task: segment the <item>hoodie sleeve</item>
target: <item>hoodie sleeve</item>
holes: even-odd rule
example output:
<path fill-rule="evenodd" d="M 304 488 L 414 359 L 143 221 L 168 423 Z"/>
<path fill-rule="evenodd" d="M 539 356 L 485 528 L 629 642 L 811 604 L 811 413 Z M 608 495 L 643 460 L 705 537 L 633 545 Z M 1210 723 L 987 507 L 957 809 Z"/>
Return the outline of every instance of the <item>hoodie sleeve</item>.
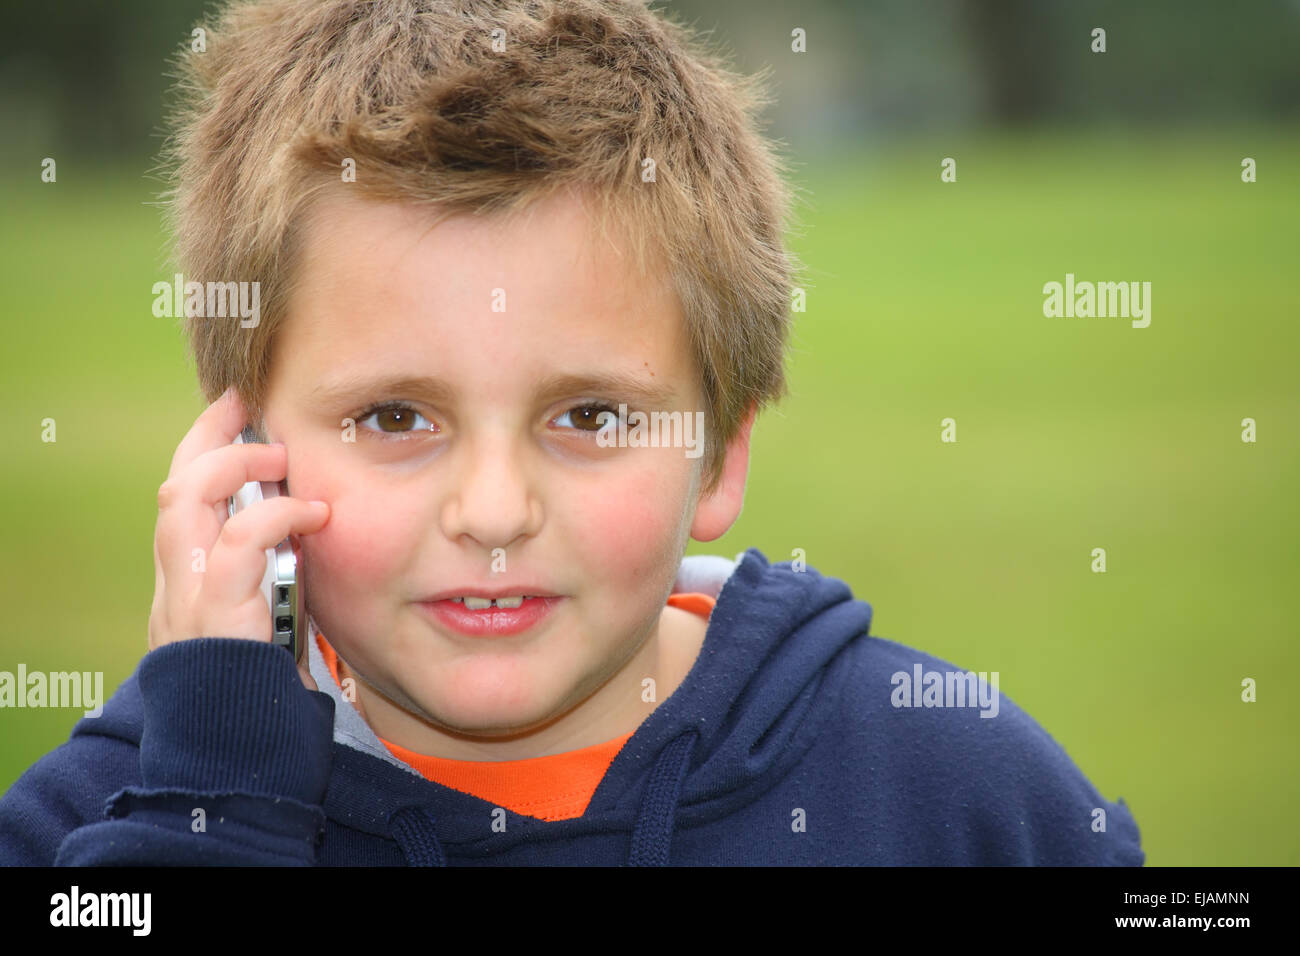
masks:
<path fill-rule="evenodd" d="M 983 736 L 984 771 L 975 777 L 971 792 L 980 813 L 967 818 L 970 841 L 982 858 L 999 865 L 1070 866 L 1142 866 L 1145 860 L 1138 826 L 1126 801 L 1111 802 L 1104 797 L 1052 736 L 1023 710 L 1004 696 L 999 717 L 968 728 L 974 737 Z"/>
<path fill-rule="evenodd" d="M 39 862 L 40 833 L 65 832 L 53 863 L 74 866 L 196 865 L 313 865 L 325 815 L 321 807 L 331 768 L 333 700 L 304 688 L 292 659 L 276 645 L 240 639 L 202 638 L 173 643 L 147 654 L 137 671 L 144 718 L 138 753 L 138 784 L 119 788 L 96 813 L 87 813 L 71 795 L 100 789 L 91 775 L 110 749 L 130 744 L 86 733 L 40 761 L 0 800 L 0 862 Z"/>
<path fill-rule="evenodd" d="M 69 833 L 90 821 L 102 819 L 106 796 L 138 781 L 138 748 L 135 741 L 114 736 L 78 735 L 75 730 L 72 738 L 33 764 L 0 798 L 0 866 L 52 866 L 62 843 Z"/>
<path fill-rule="evenodd" d="M 870 669 L 858 678 L 857 686 L 877 688 L 867 696 L 875 703 L 863 749 L 873 780 L 881 781 L 872 797 L 893 823 L 891 858 L 932 865 L 1050 866 L 1142 866 L 1145 860 L 1138 825 L 1125 800 L 1107 801 L 1049 732 L 994 685 L 982 684 L 982 690 L 991 692 L 990 707 L 908 706 L 906 693 L 883 702 L 895 678 L 909 676 L 917 665 L 930 672 L 969 674 L 946 661 L 876 637 L 867 649 Z"/>

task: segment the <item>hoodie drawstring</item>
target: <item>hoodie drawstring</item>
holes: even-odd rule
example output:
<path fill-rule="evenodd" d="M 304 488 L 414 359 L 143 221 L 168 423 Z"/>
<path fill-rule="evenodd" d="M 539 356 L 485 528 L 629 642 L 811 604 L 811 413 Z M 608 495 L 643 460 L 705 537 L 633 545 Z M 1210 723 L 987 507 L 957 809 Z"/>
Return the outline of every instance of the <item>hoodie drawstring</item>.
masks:
<path fill-rule="evenodd" d="M 668 866 L 677 807 L 683 782 L 698 738 L 698 730 L 689 730 L 673 740 L 664 748 L 652 769 L 632 835 L 627 866 Z M 445 854 L 437 836 L 434 817 L 428 809 L 420 806 L 407 806 L 395 811 L 390 819 L 390 829 L 409 866 L 446 866 Z"/>
<path fill-rule="evenodd" d="M 669 862 L 669 850 L 674 829 L 676 812 L 682 786 L 694 747 L 698 739 L 698 731 L 690 730 L 676 738 L 663 749 L 652 770 L 632 836 L 627 866 L 666 866 Z"/>
<path fill-rule="evenodd" d="M 436 834 L 434 818 L 428 810 L 419 806 L 408 806 L 400 809 L 393 814 L 390 820 L 390 829 L 409 865 L 429 867 L 446 865 L 445 855 Z"/>

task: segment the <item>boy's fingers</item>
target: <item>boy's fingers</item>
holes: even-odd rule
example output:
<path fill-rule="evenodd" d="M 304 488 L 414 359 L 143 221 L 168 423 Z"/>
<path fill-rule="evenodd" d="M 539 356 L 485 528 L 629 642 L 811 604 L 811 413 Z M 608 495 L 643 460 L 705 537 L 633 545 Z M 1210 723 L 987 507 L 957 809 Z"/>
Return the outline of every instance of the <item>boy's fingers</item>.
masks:
<path fill-rule="evenodd" d="M 165 608 L 164 603 L 165 597 L 164 578 L 156 534 L 153 544 L 153 550 L 155 569 L 155 590 L 149 618 L 148 639 L 148 646 L 151 650 L 157 647 L 161 629 L 165 626 Z"/>
<path fill-rule="evenodd" d="M 156 532 L 153 542 L 153 553 L 155 569 L 155 588 L 153 604 L 151 608 L 151 621 L 159 611 L 165 592 L 165 576 L 159 550 Z"/>
<path fill-rule="evenodd" d="M 177 474 L 203 453 L 219 446 L 232 444 L 247 422 L 247 413 L 233 385 L 199 415 L 194 424 L 179 444 L 170 465 L 168 479 Z"/>
<path fill-rule="evenodd" d="M 253 481 L 278 482 L 285 478 L 287 471 L 287 449 L 283 444 L 226 445 L 204 453 L 194 467 L 178 477 L 183 499 L 197 502 L 202 505 L 218 504 L 224 507 L 227 499 L 239 491 L 245 483 Z"/>
<path fill-rule="evenodd" d="M 159 552 L 157 536 L 156 533 L 153 542 L 153 554 L 155 569 L 155 598 L 164 593 L 164 578 L 163 569 Z"/>
<path fill-rule="evenodd" d="M 266 570 L 266 550 L 273 548 L 292 533 L 302 535 L 317 532 L 328 521 L 329 509 L 325 503 L 278 496 L 263 502 L 255 509 L 239 513 L 226 522 L 209 556 L 203 588 L 203 602 L 213 608 L 232 607 L 246 600 L 253 594 L 260 594 L 260 585 Z M 270 610 L 263 599 L 263 606 Z"/>
<path fill-rule="evenodd" d="M 178 587 L 192 568 L 195 547 L 211 551 L 228 516 L 227 499 L 248 481 L 278 481 L 284 477 L 287 466 L 287 452 L 282 445 L 228 445 L 206 452 L 188 468 L 166 480 L 158 490 L 159 514 L 155 537 L 155 543 L 164 580 Z"/>
<path fill-rule="evenodd" d="M 324 504 L 283 497 L 262 502 L 228 520 L 210 554 L 196 591 L 182 598 L 173 626 L 172 640 L 204 636 L 210 636 L 268 641 L 272 639 L 272 618 L 262 584 L 267 567 L 267 550 L 276 546 L 292 528 L 303 534 L 313 533 L 328 520 L 328 507 Z"/>

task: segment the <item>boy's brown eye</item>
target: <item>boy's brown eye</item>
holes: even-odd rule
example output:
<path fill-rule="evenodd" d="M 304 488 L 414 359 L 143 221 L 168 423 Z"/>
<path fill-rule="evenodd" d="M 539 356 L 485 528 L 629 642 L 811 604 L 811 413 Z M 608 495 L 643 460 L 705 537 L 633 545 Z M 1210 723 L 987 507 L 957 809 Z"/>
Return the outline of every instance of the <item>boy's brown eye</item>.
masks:
<path fill-rule="evenodd" d="M 417 410 L 405 405 L 390 404 L 370 408 L 357 417 L 357 424 L 369 431 L 385 434 L 405 434 L 426 429 L 433 430 L 431 424 L 426 421 L 424 425 L 418 423 L 424 418 Z"/>
<path fill-rule="evenodd" d="M 603 405 L 589 405 L 575 407 L 569 411 L 568 415 L 573 425 L 580 430 L 599 431 L 608 419 L 602 420 L 603 413 L 610 413 L 616 416 L 617 412 Z"/>
<path fill-rule="evenodd" d="M 411 410 L 402 408 L 391 408 L 382 410 L 376 413 L 376 418 L 380 428 L 385 431 L 410 431 L 416 414 Z M 396 426 L 390 428 L 390 424 Z"/>

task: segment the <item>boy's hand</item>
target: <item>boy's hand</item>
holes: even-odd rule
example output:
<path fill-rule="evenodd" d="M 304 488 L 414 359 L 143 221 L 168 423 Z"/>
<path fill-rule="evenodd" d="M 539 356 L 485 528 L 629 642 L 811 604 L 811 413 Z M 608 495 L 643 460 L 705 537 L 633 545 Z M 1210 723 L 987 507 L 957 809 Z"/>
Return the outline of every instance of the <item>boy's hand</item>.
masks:
<path fill-rule="evenodd" d="M 283 444 L 231 444 L 246 424 L 247 413 L 233 387 L 202 412 L 175 452 L 169 472 L 158 493 L 159 514 L 154 539 L 156 586 L 149 622 L 149 646 L 151 650 L 176 641 L 209 635 L 272 641 L 271 610 L 260 586 L 266 567 L 266 553 L 291 533 L 301 535 L 318 532 L 329 518 L 329 505 L 283 496 L 267 499 L 228 518 L 227 501 L 246 481 L 282 481 L 287 473 L 287 452 Z M 297 668 L 308 690 L 318 689 L 304 663 Z M 195 548 L 203 548 L 204 571 L 195 571 Z"/>

